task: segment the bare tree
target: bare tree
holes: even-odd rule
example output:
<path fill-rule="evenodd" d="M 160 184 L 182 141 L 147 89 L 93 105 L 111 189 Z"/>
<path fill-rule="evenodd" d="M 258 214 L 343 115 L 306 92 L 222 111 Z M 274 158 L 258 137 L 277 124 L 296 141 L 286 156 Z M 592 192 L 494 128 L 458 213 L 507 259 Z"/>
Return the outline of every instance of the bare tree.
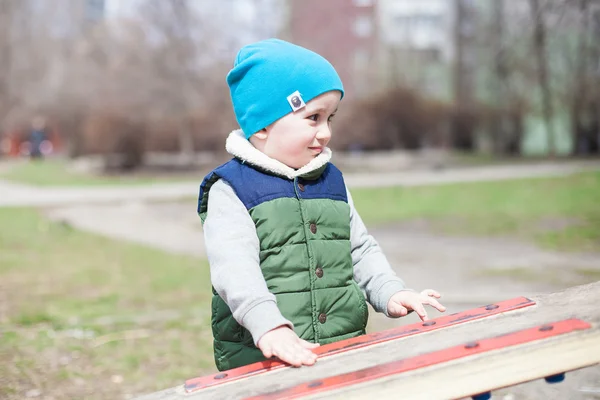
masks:
<path fill-rule="evenodd" d="M 596 89 L 594 98 L 590 106 L 592 115 L 595 116 L 592 126 L 592 135 L 595 139 L 595 152 L 600 154 L 600 72 L 600 4 L 596 1 L 594 6 L 593 15 L 593 25 L 592 34 L 594 38 L 592 47 L 590 52 L 592 61 L 592 67 L 594 71 L 594 75 L 592 78 L 592 83 Z"/>
<path fill-rule="evenodd" d="M 582 142 L 581 133 L 583 129 L 582 122 L 582 108 L 587 104 L 587 91 L 588 59 L 589 55 L 588 36 L 590 23 L 589 12 L 589 0 L 579 0 L 580 26 L 578 37 L 579 42 L 578 47 L 576 63 L 575 85 L 576 92 L 572 99 L 571 114 L 572 132 L 574 140 L 573 152 L 576 154 L 580 151 Z"/>
<path fill-rule="evenodd" d="M 471 2 L 463 0 L 454 0 L 455 17 L 456 19 L 454 29 L 455 57 L 453 82 L 454 86 L 454 99 L 457 109 L 453 122 L 452 131 L 453 145 L 462 150 L 472 150 L 474 146 L 474 134 L 472 120 L 472 115 L 474 111 L 475 90 L 476 54 L 475 38 L 476 34 L 475 15 L 475 9 Z"/>
<path fill-rule="evenodd" d="M 577 44 L 573 57 L 573 70 L 576 72 L 568 77 L 572 84 L 570 88 L 569 97 L 567 97 L 571 120 L 571 126 L 573 141 L 573 155 L 581 154 L 596 153 L 600 151 L 600 136 L 598 132 L 600 128 L 600 116 L 598 108 L 600 101 L 600 90 L 598 86 L 598 76 L 600 76 L 600 43 L 596 40 L 592 40 L 593 36 L 600 37 L 600 2 L 596 0 L 577 0 L 571 3 L 571 7 L 576 10 Z"/>
<path fill-rule="evenodd" d="M 505 21 L 504 0 L 496 0 L 493 2 L 492 21 L 492 31 L 491 38 L 494 55 L 493 59 L 494 67 L 494 91 L 496 114 L 491 127 L 493 140 L 493 147 L 494 153 L 499 154 L 504 153 L 505 149 L 505 144 L 508 134 L 505 130 L 505 112 L 508 108 L 507 101 L 507 92 L 506 88 L 508 77 L 508 69 L 506 61 L 504 44 L 505 30 Z"/>
<path fill-rule="evenodd" d="M 10 96 L 8 84 L 12 57 L 11 34 L 11 17 L 13 13 L 14 1 L 8 0 L 0 0 L 0 114 L 3 114 L 10 103 Z"/>
<path fill-rule="evenodd" d="M 555 134 L 553 120 L 554 115 L 552 101 L 552 94 L 550 88 L 548 77 L 548 59 L 546 55 L 547 29 L 546 31 L 545 12 L 544 7 L 540 4 L 540 0 L 529 0 L 531 16 L 534 24 L 533 41 L 533 49 L 537 66 L 537 73 L 539 86 L 541 94 L 542 105 L 547 137 L 548 152 L 551 157 L 556 156 L 555 139 Z"/>
<path fill-rule="evenodd" d="M 180 154 L 183 162 L 191 162 L 195 153 L 191 116 L 203 109 L 211 109 L 217 97 L 210 91 L 214 86 L 212 68 L 218 61 L 219 47 L 222 45 L 220 31 L 228 28 L 224 26 L 217 26 L 218 21 L 211 19 L 210 4 L 185 0 L 176 0 L 169 2 L 158 0 L 148 0 L 141 11 L 146 23 L 150 24 L 155 43 L 151 43 L 152 64 L 147 66 L 160 84 L 161 101 L 153 104 L 156 115 L 168 115 L 177 126 Z M 199 9 L 203 5 L 207 6 Z"/>

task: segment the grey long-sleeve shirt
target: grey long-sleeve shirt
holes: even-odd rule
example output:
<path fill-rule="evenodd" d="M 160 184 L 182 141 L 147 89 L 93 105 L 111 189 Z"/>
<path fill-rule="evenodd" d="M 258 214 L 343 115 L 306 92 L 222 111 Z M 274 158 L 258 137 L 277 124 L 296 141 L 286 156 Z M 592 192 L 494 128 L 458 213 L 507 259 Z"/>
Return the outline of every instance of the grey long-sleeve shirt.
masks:
<path fill-rule="evenodd" d="M 211 187 L 208 203 L 207 215 L 203 226 L 212 284 L 216 291 L 229 306 L 236 321 L 251 332 L 255 345 L 265 333 L 279 326 L 287 325 L 293 328 L 293 324 L 283 317 L 277 306 L 275 297 L 268 289 L 260 268 L 259 253 L 259 241 L 254 223 L 244 205 L 232 188 L 224 180 L 220 180 Z M 406 288 L 403 281 L 395 275 L 380 247 L 372 236 L 368 234 L 366 227 L 356 210 L 349 192 L 348 199 L 350 207 L 350 231 L 351 253 L 355 280 L 375 310 L 387 314 L 387 305 L 391 295 Z"/>

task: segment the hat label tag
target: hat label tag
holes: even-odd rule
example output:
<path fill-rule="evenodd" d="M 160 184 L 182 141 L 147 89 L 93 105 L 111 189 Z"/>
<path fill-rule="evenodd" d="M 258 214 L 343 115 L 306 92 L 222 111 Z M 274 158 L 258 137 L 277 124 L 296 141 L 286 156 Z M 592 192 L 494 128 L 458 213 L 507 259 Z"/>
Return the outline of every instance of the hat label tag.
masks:
<path fill-rule="evenodd" d="M 306 105 L 299 91 L 295 91 L 295 92 L 288 96 L 287 99 L 288 102 L 292 108 L 293 111 L 295 112 L 305 107 Z"/>

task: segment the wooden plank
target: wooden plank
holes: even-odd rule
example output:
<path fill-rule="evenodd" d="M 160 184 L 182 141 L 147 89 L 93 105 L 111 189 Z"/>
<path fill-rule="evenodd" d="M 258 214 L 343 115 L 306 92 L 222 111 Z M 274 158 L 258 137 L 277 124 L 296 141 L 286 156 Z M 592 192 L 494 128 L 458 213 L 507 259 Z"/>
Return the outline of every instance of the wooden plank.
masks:
<path fill-rule="evenodd" d="M 343 398 L 347 400 L 354 400 L 370 398 L 385 399 L 397 398 L 397 393 L 402 393 L 402 397 L 413 400 L 435 400 L 458 399 L 543 378 L 565 372 L 572 371 L 600 363 L 600 331 L 596 331 L 574 333 L 563 338 L 559 337 L 498 351 L 494 354 L 483 354 L 434 367 L 416 371 L 401 378 L 393 376 L 361 385 L 346 387 L 338 391 L 302 398 L 311 399 L 322 399 Z"/>
<path fill-rule="evenodd" d="M 138 398 L 139 400 L 228 399 L 240 399 L 276 391 L 301 383 L 347 373 L 460 345 L 470 341 L 506 334 L 513 331 L 529 328 L 554 321 L 575 318 L 589 322 L 592 326 L 586 335 L 572 341 L 559 341 L 546 348 L 535 343 L 525 345 L 528 352 L 511 352 L 507 357 L 496 360 L 491 355 L 477 356 L 467 364 L 462 363 L 449 373 L 468 376 L 472 373 L 471 366 L 477 365 L 479 369 L 488 371 L 491 379 L 486 385 L 492 385 L 497 379 L 502 385 L 515 383 L 503 381 L 502 375 L 494 374 L 495 369 L 485 367 L 503 364 L 518 366 L 524 365 L 529 354 L 534 354 L 544 360 L 552 353 L 559 364 L 558 369 L 567 369 L 572 367 L 568 359 L 570 354 L 563 354 L 568 350 L 582 357 L 595 356 L 588 350 L 590 341 L 597 340 L 600 320 L 600 281 L 592 284 L 580 286 L 556 293 L 531 297 L 537 306 L 530 307 L 437 330 L 385 342 L 320 359 L 313 367 L 283 368 L 246 379 L 204 389 L 196 393 L 187 394 L 183 385 Z M 421 380 L 421 386 L 413 388 L 427 398 L 447 389 L 437 383 L 435 379 Z M 396 383 L 404 382 L 410 390 L 410 383 L 418 377 L 431 376 L 433 370 L 444 369 L 440 367 L 428 367 L 423 370 L 407 373 L 406 376 L 413 376 L 407 383 L 404 378 L 391 380 Z M 549 363 L 540 362 L 531 368 L 548 368 L 543 373 L 552 373 Z M 488 390 L 471 382 L 474 388 L 483 391 Z M 522 382 L 530 379 L 526 374 L 522 374 Z M 344 398 L 355 392 L 344 393 Z M 465 377 L 464 385 L 470 385 Z M 448 380 L 456 379 L 460 382 L 455 375 Z M 383 389 L 388 383 L 380 385 Z"/>
<path fill-rule="evenodd" d="M 516 310 L 535 305 L 535 302 L 525 297 L 516 298 L 484 306 L 478 308 L 441 317 L 425 322 L 417 323 L 380 332 L 370 334 L 325 345 L 314 350 L 320 359 L 348 351 L 362 348 L 418 334 L 441 329 L 507 312 Z M 220 385 L 241 379 L 246 379 L 259 374 L 273 371 L 282 368 L 289 368 L 288 364 L 275 360 L 268 360 L 202 377 L 187 380 L 185 384 L 185 391 L 189 393 L 210 387 Z"/>
<path fill-rule="evenodd" d="M 469 360 L 461 360 L 478 354 L 485 355 L 495 350 L 503 351 L 510 350 L 515 346 L 555 337 L 591 328 L 590 324 L 576 319 L 570 319 L 510 333 L 502 336 L 489 338 L 413 357 L 344 374 L 307 382 L 278 391 L 249 398 L 249 400 L 266 400 L 295 399 L 309 397 L 317 398 L 321 396 L 328 397 L 340 392 L 358 393 L 356 384 L 367 388 L 360 391 L 379 395 L 379 382 L 388 378 L 397 380 L 399 375 L 412 371 L 421 371 L 426 367 L 445 364 L 451 361 L 460 360 L 468 364 Z M 578 359 L 582 364 L 575 365 L 573 369 L 588 366 L 590 360 Z M 478 389 L 465 394 L 469 395 L 478 394 Z M 444 397 L 448 399 L 448 391 L 444 388 Z M 600 361 L 600 357 L 592 360 L 592 364 Z M 477 374 L 473 374 L 469 380 L 476 379 Z M 510 366 L 509 372 L 514 372 L 514 367 Z M 543 377 L 547 375 L 536 375 L 536 377 Z"/>

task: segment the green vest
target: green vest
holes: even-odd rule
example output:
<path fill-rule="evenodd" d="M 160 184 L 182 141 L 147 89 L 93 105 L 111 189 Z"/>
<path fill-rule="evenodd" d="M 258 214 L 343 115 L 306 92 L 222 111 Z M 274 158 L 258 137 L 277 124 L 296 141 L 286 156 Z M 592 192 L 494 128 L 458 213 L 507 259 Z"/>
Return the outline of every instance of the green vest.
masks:
<path fill-rule="evenodd" d="M 225 180 L 234 190 L 247 209 L 255 224 L 260 244 L 260 266 L 270 292 L 276 296 L 277 304 L 283 316 L 293 323 L 296 334 L 307 341 L 325 344 L 365 334 L 368 312 L 364 295 L 354 281 L 350 242 L 350 214 L 345 185 L 340 171 L 329 163 L 314 174 L 293 180 L 272 175 L 254 168 L 234 158 L 206 176 L 200 188 L 198 211 L 203 223 L 206 217 L 208 198 L 211 186 L 220 179 Z M 252 335 L 235 321 L 228 306 L 213 289 L 212 310 L 212 327 L 214 338 L 214 352 L 217 368 L 221 371 L 264 360 L 262 352 L 254 346 Z"/>

